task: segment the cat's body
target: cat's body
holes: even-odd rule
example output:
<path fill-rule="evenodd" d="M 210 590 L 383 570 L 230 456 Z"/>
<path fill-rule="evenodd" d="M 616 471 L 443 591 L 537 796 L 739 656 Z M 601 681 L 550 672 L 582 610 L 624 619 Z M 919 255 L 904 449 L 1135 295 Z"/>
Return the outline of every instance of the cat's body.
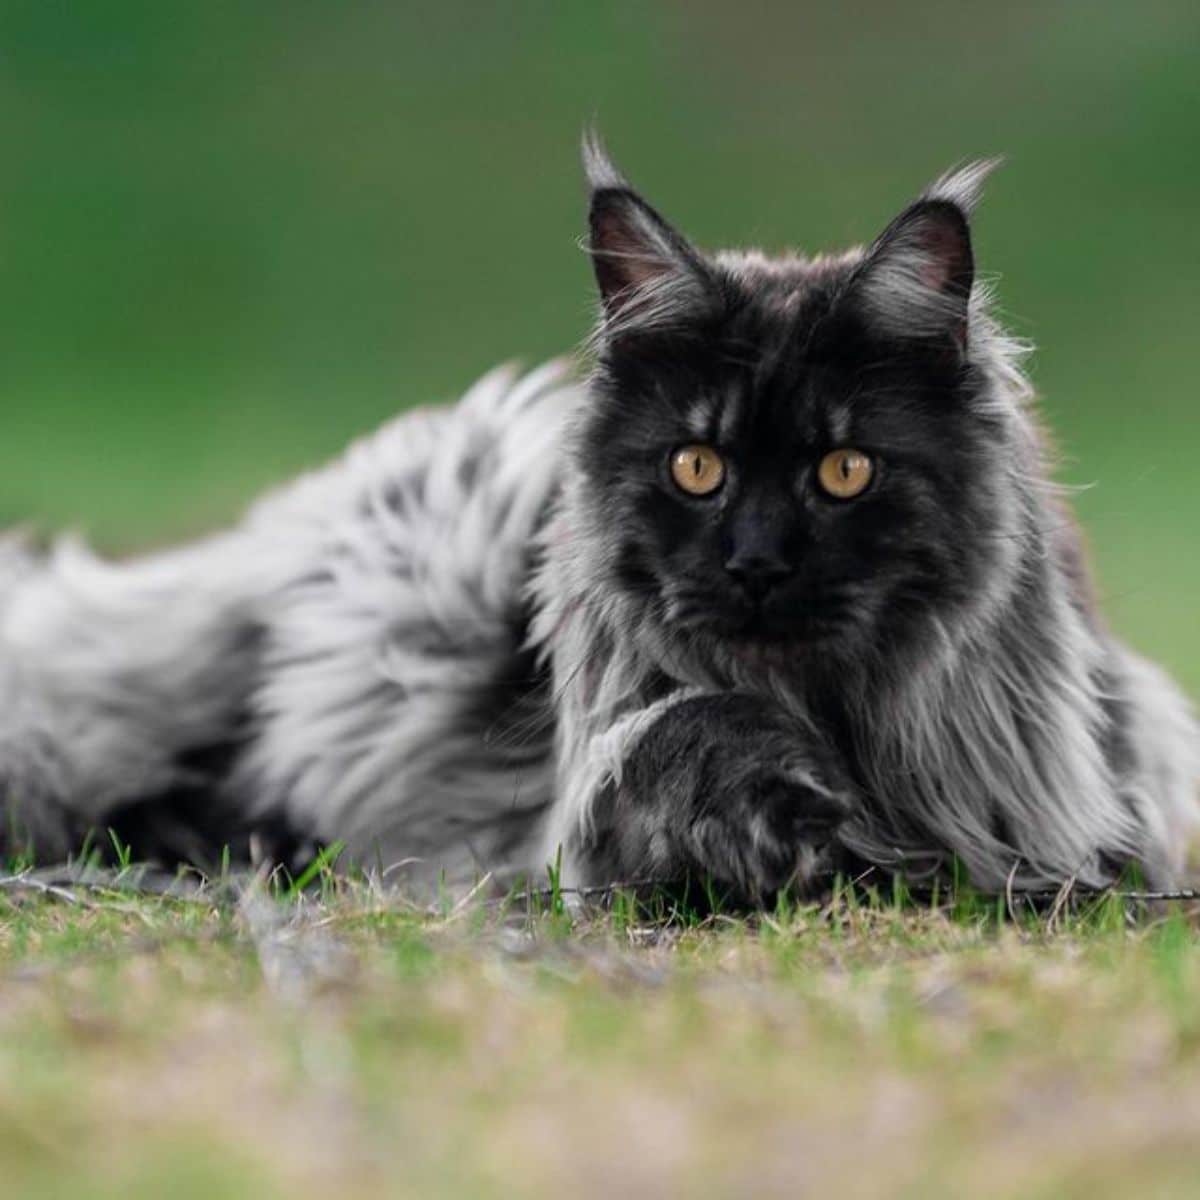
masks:
<path fill-rule="evenodd" d="M 139 852 L 212 861 L 222 845 L 258 835 L 271 853 L 318 841 L 346 841 L 351 858 L 412 880 L 540 873 L 561 851 L 566 882 L 705 876 L 750 899 L 807 877 L 841 853 L 914 873 L 961 859 L 984 888 L 1107 881 L 1135 861 L 1158 883 L 1180 883 L 1199 804 L 1200 734 L 1174 685 L 1112 638 L 1094 611 L 1076 531 L 1050 482 L 1026 384 L 975 283 L 966 223 L 978 172 L 942 181 L 866 250 L 828 259 L 699 256 L 591 149 L 592 248 L 605 309 L 592 380 L 577 385 L 563 368 L 488 376 L 454 409 L 404 416 L 334 465 L 259 505 L 240 528 L 192 548 L 133 565 L 106 567 L 71 547 L 42 564 L 14 543 L 0 568 L 0 754 L 12 840 L 31 840 L 42 858 L 68 853 L 89 829 L 112 824 Z"/>
<path fill-rule="evenodd" d="M 557 479 L 562 423 L 581 395 L 562 364 L 522 378 L 509 368 L 483 378 L 455 407 L 409 413 L 351 448 L 343 458 L 259 503 L 238 528 L 181 551 L 116 566 L 98 561 L 76 543 L 63 544 L 43 563 L 14 538 L 6 548 L 0 616 L 1 763 L 5 774 L 9 844 L 52 860 L 78 847 L 88 830 L 110 827 L 139 854 L 215 863 L 227 842 L 238 854 L 256 834 L 268 854 L 287 858 L 318 842 L 344 841 L 358 863 L 393 868 L 391 877 L 468 879 L 489 867 L 526 860 L 520 848 L 550 800 L 552 727 L 544 670 L 527 647 L 527 589 L 534 539 Z"/>

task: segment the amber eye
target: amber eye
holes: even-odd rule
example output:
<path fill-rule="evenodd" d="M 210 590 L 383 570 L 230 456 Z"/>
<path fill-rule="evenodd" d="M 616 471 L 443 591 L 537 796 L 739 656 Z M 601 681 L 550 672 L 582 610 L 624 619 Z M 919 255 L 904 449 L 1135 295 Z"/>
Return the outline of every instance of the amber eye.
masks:
<path fill-rule="evenodd" d="M 838 499 L 851 499 L 860 495 L 871 482 L 874 471 L 872 460 L 862 452 L 852 449 L 840 449 L 831 452 L 822 459 L 818 471 L 819 484 L 827 494 Z"/>
<path fill-rule="evenodd" d="M 678 487 L 691 495 L 702 496 L 715 492 L 721 485 L 725 476 L 725 466 L 721 457 L 713 448 L 703 445 L 687 445 L 673 452 L 670 461 L 670 469 L 673 480 Z"/>

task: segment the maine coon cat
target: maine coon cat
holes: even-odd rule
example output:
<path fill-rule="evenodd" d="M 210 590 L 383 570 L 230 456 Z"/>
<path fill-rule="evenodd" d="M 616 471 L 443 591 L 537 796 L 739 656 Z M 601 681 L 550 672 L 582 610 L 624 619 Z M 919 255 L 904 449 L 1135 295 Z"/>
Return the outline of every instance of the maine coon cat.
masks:
<path fill-rule="evenodd" d="M 753 900 L 849 857 L 912 874 L 939 870 L 957 856 L 982 888 L 1106 882 L 1135 862 L 1158 884 L 1181 882 L 1198 813 L 1200 738 L 1184 699 L 1165 676 L 1112 638 L 1095 609 L 1077 531 L 1051 478 L 1017 346 L 998 329 L 975 274 L 968 221 L 987 164 L 962 169 L 938 181 L 865 248 L 819 257 L 700 252 L 639 197 L 593 140 L 584 149 L 590 192 L 590 246 L 602 305 L 589 381 L 578 385 L 564 366 L 488 375 L 453 408 L 413 412 L 253 509 L 240 527 L 188 548 L 123 565 L 105 565 L 71 542 L 43 559 L 14 538 L 0 564 L 0 749 L 9 842 L 48 858 L 68 854 L 91 830 L 113 827 L 139 854 L 213 862 L 223 844 L 284 858 L 320 841 L 344 841 L 351 859 L 409 881 L 535 875 L 559 855 L 566 883 L 702 877 Z"/>

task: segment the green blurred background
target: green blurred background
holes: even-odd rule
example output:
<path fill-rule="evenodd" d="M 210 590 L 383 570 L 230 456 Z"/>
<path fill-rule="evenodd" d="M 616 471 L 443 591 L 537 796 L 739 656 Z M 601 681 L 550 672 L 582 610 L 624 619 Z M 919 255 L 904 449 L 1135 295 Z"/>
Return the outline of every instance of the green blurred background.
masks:
<path fill-rule="evenodd" d="M 868 238 L 933 175 L 966 156 L 1007 152 L 977 221 L 978 252 L 1016 331 L 1043 346 L 1032 363 L 1073 482 L 1096 484 L 1078 498 L 1101 568 L 1102 591 L 1114 624 L 1200 692 L 1196 335 L 1200 298 L 1200 8 L 1194 0 L 983 4 L 628 2 L 261 2 L 245 5 L 122 0 L 6 0 L 0 11 L 0 261 L 4 351 L 0 357 L 0 518 L 79 529 L 118 552 L 194 533 L 231 517 L 248 498 L 409 404 L 452 397 L 493 362 L 516 357 L 530 362 L 576 347 L 592 314 L 575 149 L 580 126 L 596 115 L 626 171 L 701 244 L 835 246 Z"/>

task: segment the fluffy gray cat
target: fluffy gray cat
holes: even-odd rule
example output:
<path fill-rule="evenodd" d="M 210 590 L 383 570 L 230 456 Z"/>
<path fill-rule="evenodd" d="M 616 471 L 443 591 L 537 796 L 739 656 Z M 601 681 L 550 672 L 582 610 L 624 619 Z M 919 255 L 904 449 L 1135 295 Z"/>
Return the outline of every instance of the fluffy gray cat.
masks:
<path fill-rule="evenodd" d="M 578 385 L 564 365 L 489 374 L 451 409 L 412 412 L 253 509 L 240 527 L 188 548 L 114 566 L 67 542 L 43 559 L 13 538 L 0 559 L 0 765 L 5 788 L 7 846 L 59 858 L 96 830 L 113 829 L 140 855 L 211 864 L 225 846 L 288 858 L 319 842 L 344 841 L 350 859 L 410 882 L 538 875 L 560 855 L 565 883 L 698 878 L 753 901 L 849 860 L 922 875 L 959 860 L 982 888 L 1106 883 L 1135 863 L 1158 885 L 1182 883 L 1199 814 L 1200 738 L 1185 700 L 1164 674 L 1120 645 L 1096 614 L 1077 531 L 1050 476 L 1017 346 L 998 329 L 976 277 L 967 221 L 987 164 L 949 174 L 903 211 L 869 247 L 818 258 L 699 252 L 648 205 L 590 141 L 590 246 L 602 302 L 589 381 Z"/>

